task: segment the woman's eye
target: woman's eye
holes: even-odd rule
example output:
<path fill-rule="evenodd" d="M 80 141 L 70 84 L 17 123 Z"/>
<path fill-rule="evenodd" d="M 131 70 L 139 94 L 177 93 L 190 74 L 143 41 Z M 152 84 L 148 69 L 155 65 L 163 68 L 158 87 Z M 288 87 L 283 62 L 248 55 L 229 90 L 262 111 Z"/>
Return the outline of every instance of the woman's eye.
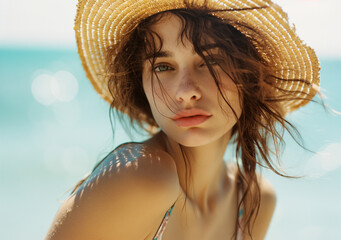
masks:
<path fill-rule="evenodd" d="M 161 72 L 169 70 L 173 69 L 172 68 L 166 65 L 158 65 L 160 66 L 156 66 L 154 69 L 155 72 Z"/>
<path fill-rule="evenodd" d="M 212 66 L 213 65 L 217 65 L 218 64 L 217 60 L 213 59 L 207 59 L 207 63 Z M 205 61 L 201 66 L 206 66 L 207 65 Z"/>

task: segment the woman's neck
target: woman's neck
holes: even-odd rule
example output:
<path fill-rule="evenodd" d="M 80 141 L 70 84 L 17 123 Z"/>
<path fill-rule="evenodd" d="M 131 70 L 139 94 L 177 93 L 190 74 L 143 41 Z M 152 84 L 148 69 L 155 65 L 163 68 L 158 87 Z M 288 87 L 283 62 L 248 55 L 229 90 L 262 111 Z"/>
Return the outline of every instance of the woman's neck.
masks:
<path fill-rule="evenodd" d="M 206 145 L 195 147 L 188 147 L 182 146 L 168 138 L 165 134 L 161 134 L 165 141 L 165 149 L 174 159 L 176 164 L 181 187 L 190 201 L 198 207 L 203 214 L 210 212 L 214 208 L 215 204 L 226 191 L 226 186 L 228 186 L 227 168 L 223 158 L 230 136 L 229 132 L 229 136 L 225 136 Z M 191 171 L 187 174 L 187 188 L 186 185 L 186 163 L 187 165 L 187 171 Z"/>

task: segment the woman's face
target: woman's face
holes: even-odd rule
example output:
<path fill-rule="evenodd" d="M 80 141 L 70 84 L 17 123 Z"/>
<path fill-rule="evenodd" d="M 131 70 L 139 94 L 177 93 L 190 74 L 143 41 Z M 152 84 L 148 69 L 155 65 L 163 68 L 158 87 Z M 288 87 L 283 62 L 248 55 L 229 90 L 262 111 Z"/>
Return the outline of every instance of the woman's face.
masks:
<path fill-rule="evenodd" d="M 237 120 L 231 109 L 225 102 L 219 92 L 218 88 L 203 59 L 194 51 L 193 46 L 185 37 L 182 42 L 180 36 L 182 28 L 180 20 L 175 16 L 171 14 L 167 14 L 157 23 L 152 26 L 151 30 L 157 33 L 162 39 L 162 48 L 156 57 L 154 68 L 148 59 L 144 62 L 142 80 L 143 78 L 143 87 L 152 111 L 153 117 L 161 129 L 168 137 L 182 145 L 192 147 L 204 145 L 223 137 L 230 133 Z M 211 64 L 216 73 L 223 93 L 239 119 L 241 113 L 241 109 L 237 87 L 234 83 L 213 60 Z M 213 48 L 204 53 L 206 56 L 211 55 L 219 57 L 217 48 Z M 154 75 L 152 81 L 152 71 Z M 160 81 L 158 81 L 156 75 L 157 75 Z"/>

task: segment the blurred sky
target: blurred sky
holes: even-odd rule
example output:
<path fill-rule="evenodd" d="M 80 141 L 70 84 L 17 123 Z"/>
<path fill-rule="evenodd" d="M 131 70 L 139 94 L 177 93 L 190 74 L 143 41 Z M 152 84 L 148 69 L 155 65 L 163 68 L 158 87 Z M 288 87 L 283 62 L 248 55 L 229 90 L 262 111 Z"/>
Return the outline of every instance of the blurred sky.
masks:
<path fill-rule="evenodd" d="M 77 0 L 18 0 L 14 1 L 6 0 L 0 0 L 0 47 L 59 48 L 74 48 L 75 44 L 73 26 Z M 341 15 L 339 12 L 341 8 L 341 0 L 274 0 L 288 13 L 290 21 L 295 24 L 299 36 L 315 49 L 319 57 L 341 58 Z"/>

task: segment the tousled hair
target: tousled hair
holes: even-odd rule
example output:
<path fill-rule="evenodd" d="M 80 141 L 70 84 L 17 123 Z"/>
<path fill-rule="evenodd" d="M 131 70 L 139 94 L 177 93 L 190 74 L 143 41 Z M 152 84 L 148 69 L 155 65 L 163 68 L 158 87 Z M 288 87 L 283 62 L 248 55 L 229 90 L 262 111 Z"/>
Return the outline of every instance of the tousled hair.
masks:
<path fill-rule="evenodd" d="M 294 126 L 284 118 L 285 113 L 282 107 L 283 103 L 294 99 L 297 93 L 281 89 L 275 81 L 300 81 L 306 84 L 310 84 L 303 79 L 280 79 L 274 75 L 274 68 L 269 60 L 263 59 L 258 50 L 260 48 L 266 49 L 268 45 L 261 41 L 262 37 L 256 30 L 250 29 L 257 38 L 251 39 L 242 34 L 238 29 L 211 14 L 215 11 L 202 9 L 176 9 L 154 15 L 144 20 L 117 45 L 109 47 L 107 51 L 107 61 L 108 87 L 113 98 L 111 109 L 123 123 L 123 126 L 138 126 L 153 135 L 158 126 L 154 119 L 142 85 L 142 73 L 143 65 L 146 56 L 155 54 L 162 49 L 162 40 L 156 33 L 151 31 L 151 26 L 159 21 L 167 14 L 173 14 L 179 18 L 182 28 L 179 40 L 189 40 L 193 45 L 195 52 L 205 61 L 222 97 L 223 101 L 237 117 L 221 88 L 221 82 L 210 63 L 204 49 L 205 41 L 212 41 L 219 47 L 219 53 L 224 59 L 223 63 L 219 62 L 219 67 L 231 78 L 238 88 L 242 109 L 242 113 L 232 130 L 232 139 L 236 147 L 236 155 L 238 170 L 238 178 L 243 190 L 243 196 L 238 208 L 244 207 L 243 225 L 251 237 L 252 226 L 258 213 L 261 198 L 259 184 L 257 180 L 256 171 L 257 165 L 270 169 L 279 175 L 290 178 L 280 168 L 279 153 L 284 145 L 283 136 L 285 129 L 302 147 L 300 135 Z M 180 144 L 186 168 L 186 188 L 187 186 L 187 171 L 190 177 L 190 164 Z M 125 121 L 124 114 L 129 116 L 129 125 Z M 151 61 L 152 67 L 155 62 L 154 57 Z M 160 47 L 156 44 L 156 40 L 161 43 Z M 227 107 L 220 102 L 222 109 Z M 276 163 L 271 159 L 275 155 Z M 274 151 L 269 147 L 274 145 Z M 82 184 L 83 180 L 76 187 Z"/>

